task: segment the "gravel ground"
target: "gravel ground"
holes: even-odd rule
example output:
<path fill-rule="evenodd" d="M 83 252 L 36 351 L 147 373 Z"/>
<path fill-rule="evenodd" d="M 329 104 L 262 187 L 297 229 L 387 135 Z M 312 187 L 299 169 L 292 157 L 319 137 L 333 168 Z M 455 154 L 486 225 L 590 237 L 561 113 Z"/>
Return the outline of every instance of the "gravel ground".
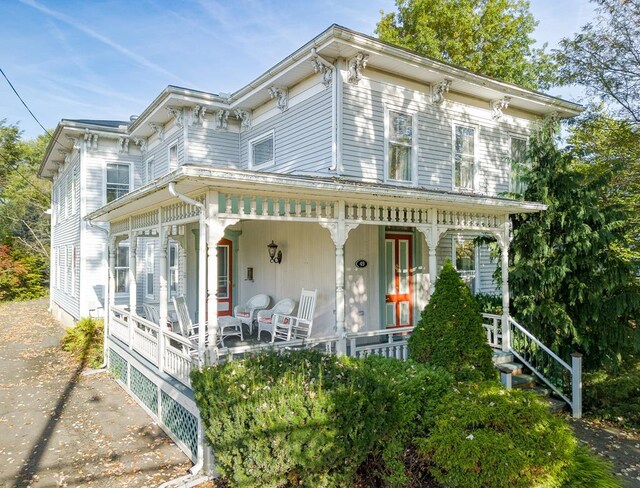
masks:
<path fill-rule="evenodd" d="M 64 332 L 62 326 L 47 313 L 48 299 L 0 305 L 0 487 L 62 487 L 69 486 L 130 487 L 157 486 L 165 481 L 186 474 L 191 463 L 141 408 L 106 373 L 82 376 L 80 365 L 58 346 Z"/>

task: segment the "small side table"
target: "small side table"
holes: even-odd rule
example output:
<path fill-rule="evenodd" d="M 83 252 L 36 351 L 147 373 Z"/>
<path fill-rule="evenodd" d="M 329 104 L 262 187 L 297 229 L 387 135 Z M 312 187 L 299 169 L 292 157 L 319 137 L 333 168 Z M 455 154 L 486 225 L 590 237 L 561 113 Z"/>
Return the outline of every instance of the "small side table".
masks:
<path fill-rule="evenodd" d="M 235 336 L 239 336 L 243 342 L 244 341 L 242 328 L 242 324 L 241 320 L 235 317 L 231 316 L 223 316 L 218 318 L 218 325 L 220 336 L 220 340 L 223 347 L 224 347 L 224 339 L 228 337 Z"/>

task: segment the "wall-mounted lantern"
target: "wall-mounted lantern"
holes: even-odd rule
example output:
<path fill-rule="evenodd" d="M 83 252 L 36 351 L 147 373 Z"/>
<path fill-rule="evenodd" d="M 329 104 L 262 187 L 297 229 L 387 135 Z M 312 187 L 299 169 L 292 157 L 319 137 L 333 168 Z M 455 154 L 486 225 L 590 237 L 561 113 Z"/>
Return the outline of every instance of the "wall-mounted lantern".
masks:
<path fill-rule="evenodd" d="M 267 246 L 270 259 L 270 262 L 273 263 L 280 264 L 282 261 L 282 251 L 278 251 L 277 248 L 278 248 L 277 243 L 276 245 L 272 239 L 272 242 Z"/>

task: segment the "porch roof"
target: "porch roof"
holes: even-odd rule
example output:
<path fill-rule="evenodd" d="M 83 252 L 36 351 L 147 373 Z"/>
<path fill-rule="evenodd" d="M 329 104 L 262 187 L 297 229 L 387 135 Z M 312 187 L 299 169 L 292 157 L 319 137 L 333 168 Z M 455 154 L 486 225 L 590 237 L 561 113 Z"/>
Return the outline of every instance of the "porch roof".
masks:
<path fill-rule="evenodd" d="M 110 222 L 179 200 L 169 195 L 168 184 L 174 182 L 179 193 L 193 195 L 208 189 L 232 193 L 237 191 L 275 194 L 282 197 L 329 198 L 380 204 L 426 206 L 446 210 L 460 210 L 479 211 L 497 214 L 530 213 L 545 210 L 547 206 L 538 202 L 519 201 L 505 198 L 427 189 L 420 187 L 401 187 L 394 185 L 362 182 L 341 178 L 271 173 L 193 165 L 185 165 L 162 177 L 119 198 L 87 215 L 85 220 Z"/>

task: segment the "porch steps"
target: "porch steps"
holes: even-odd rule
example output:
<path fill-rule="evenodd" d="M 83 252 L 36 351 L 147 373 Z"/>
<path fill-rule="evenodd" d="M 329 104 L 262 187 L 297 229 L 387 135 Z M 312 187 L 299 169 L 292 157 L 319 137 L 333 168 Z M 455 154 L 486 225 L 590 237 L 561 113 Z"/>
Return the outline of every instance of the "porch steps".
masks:
<path fill-rule="evenodd" d="M 514 357 L 511 353 L 498 350 L 494 350 L 493 361 L 496 368 L 502 373 L 507 373 L 512 375 L 512 387 L 529 391 L 539 396 L 542 401 L 548 404 L 550 411 L 554 413 L 560 413 L 566 410 L 568 406 L 565 402 L 552 396 L 551 390 L 541 385 L 535 375 L 529 374 L 529 370 L 522 364 L 516 361 Z"/>

